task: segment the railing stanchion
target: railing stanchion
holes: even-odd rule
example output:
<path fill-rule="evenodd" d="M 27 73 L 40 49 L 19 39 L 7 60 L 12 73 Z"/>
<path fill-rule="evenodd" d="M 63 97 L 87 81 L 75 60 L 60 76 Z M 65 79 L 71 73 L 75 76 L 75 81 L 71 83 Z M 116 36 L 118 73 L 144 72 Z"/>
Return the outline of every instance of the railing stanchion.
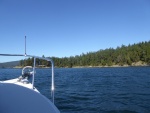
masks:
<path fill-rule="evenodd" d="M 52 66 L 52 80 L 51 87 L 52 99 L 53 104 L 54 102 L 54 62 L 51 60 L 50 59 Z"/>
<path fill-rule="evenodd" d="M 33 71 L 32 84 L 32 89 L 34 89 L 34 81 L 35 69 L 36 62 L 36 58 L 34 56 L 34 60 Z"/>

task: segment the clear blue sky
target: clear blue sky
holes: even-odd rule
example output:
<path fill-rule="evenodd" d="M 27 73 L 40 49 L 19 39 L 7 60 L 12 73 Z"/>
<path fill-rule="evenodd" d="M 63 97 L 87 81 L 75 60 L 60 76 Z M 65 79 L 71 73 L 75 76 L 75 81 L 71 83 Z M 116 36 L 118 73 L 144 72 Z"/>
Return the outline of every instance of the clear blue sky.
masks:
<path fill-rule="evenodd" d="M 49 56 L 62 57 L 66 57 L 78 55 L 89 52 L 95 51 L 112 47 L 115 48 L 122 45 L 122 44 L 126 45 L 136 43 L 143 41 L 150 41 L 150 0 L 0 0 L 0 53 L 15 53 L 24 54 L 24 36 L 27 35 L 27 54 L 42 56 L 42 55 Z M 7 56 L 6 58 L 1 58 L 0 62 L 4 61 L 9 59 Z M 17 60 L 15 59 L 10 59 L 11 60 Z"/>

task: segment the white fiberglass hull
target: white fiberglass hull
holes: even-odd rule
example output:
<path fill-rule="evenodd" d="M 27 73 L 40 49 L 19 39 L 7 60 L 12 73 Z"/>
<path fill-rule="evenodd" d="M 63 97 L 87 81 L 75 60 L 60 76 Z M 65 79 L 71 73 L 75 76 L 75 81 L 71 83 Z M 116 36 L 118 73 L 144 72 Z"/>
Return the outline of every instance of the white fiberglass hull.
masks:
<path fill-rule="evenodd" d="M 18 79 L 11 79 L 13 80 L 9 80 L 1 82 L 0 83 L 0 113 L 60 113 L 59 111 L 51 101 L 41 94 L 39 92 L 36 88 L 32 89 L 32 85 L 31 83 L 27 83 L 27 84 L 22 82 L 18 82 Z"/>

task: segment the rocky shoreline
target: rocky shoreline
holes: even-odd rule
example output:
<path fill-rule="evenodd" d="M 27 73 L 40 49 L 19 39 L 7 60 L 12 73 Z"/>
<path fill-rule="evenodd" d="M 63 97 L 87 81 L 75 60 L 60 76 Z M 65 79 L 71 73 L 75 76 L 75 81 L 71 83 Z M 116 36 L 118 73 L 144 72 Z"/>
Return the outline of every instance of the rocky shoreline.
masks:
<path fill-rule="evenodd" d="M 101 66 L 75 66 L 71 68 L 87 68 L 85 67 L 89 68 L 92 67 L 90 68 L 95 67 L 100 67 L 98 68 L 105 67 L 132 67 L 145 66 L 150 66 L 150 65 L 144 62 L 140 61 L 139 62 L 135 62 L 130 65 L 125 64 L 123 65 L 115 65 L 107 66 L 109 65 Z"/>
<path fill-rule="evenodd" d="M 56 65 L 56 68 L 95 68 L 93 67 L 97 68 L 110 67 L 132 67 L 145 66 L 150 66 L 150 65 L 145 63 L 141 61 L 137 62 L 135 62 L 130 65 L 125 64 L 123 65 L 118 65 L 106 66 L 108 65 L 102 66 L 80 66 L 66 67 L 57 67 Z M 12 67 L 15 68 L 24 68 L 21 66 L 14 66 L 16 67 Z M 35 67 L 38 68 L 50 68 L 48 67 Z"/>

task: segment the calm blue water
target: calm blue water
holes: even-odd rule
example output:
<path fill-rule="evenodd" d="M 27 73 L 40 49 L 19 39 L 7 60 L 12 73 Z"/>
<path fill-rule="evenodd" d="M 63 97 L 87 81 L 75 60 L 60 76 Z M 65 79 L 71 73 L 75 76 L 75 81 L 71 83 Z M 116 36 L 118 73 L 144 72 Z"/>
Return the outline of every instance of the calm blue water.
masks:
<path fill-rule="evenodd" d="M 120 68 L 55 68 L 55 103 L 59 110 L 63 113 L 149 113 L 150 111 L 150 67 L 124 67 Z M 50 92 L 51 76 L 47 74 L 52 70 L 48 69 L 36 69 L 35 85 L 42 94 L 51 99 Z M 0 80 L 6 80 L 12 78 L 20 77 L 21 69 L 0 69 Z"/>

